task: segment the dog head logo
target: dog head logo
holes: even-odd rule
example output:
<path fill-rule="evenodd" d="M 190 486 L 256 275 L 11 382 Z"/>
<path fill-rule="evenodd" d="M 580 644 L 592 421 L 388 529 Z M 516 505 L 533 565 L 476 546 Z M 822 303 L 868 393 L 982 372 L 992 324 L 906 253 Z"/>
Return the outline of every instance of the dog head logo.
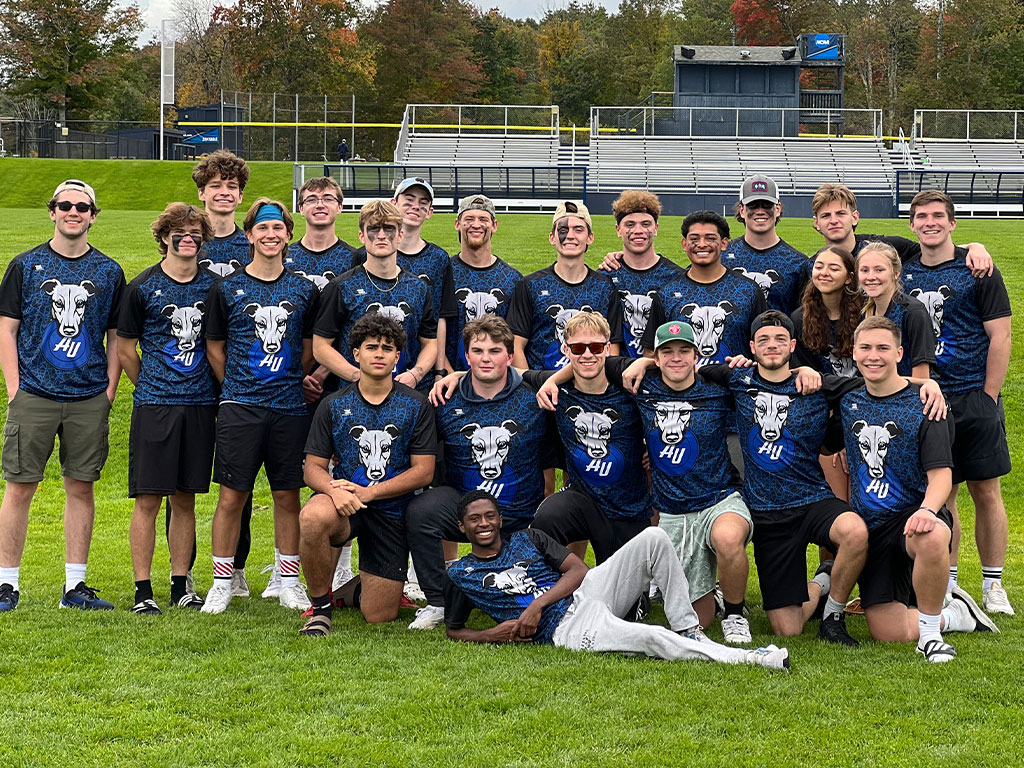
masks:
<path fill-rule="evenodd" d="M 179 307 L 173 303 L 162 307 L 161 314 L 170 321 L 170 330 L 176 341 L 177 349 L 182 352 L 192 351 L 196 346 L 202 330 L 205 307 L 205 302 L 198 301 L 190 306 Z"/>
<path fill-rule="evenodd" d="M 767 442 L 776 442 L 782 435 L 782 431 L 789 414 L 789 410 L 793 397 L 760 391 L 756 389 L 748 389 L 747 394 L 754 399 L 754 415 L 755 423 L 759 428 L 762 439 Z"/>
<path fill-rule="evenodd" d="M 495 588 L 508 595 L 531 595 L 535 597 L 544 593 L 546 589 L 539 586 L 535 580 L 529 576 L 527 570 L 531 561 L 518 561 L 512 566 L 500 572 L 493 572 L 485 574 L 482 581 L 483 586 L 489 588 Z"/>
<path fill-rule="evenodd" d="M 675 445 L 681 442 L 689 425 L 693 409 L 692 405 L 688 402 L 659 402 L 655 404 L 656 425 L 660 432 L 662 441 L 665 445 Z"/>
<path fill-rule="evenodd" d="M 455 293 L 456 298 L 464 307 L 466 323 L 480 318 L 487 314 L 495 314 L 498 306 L 506 301 L 506 295 L 501 289 L 495 288 L 487 292 L 479 292 L 473 291 L 469 288 L 464 287 L 458 289 Z"/>
<path fill-rule="evenodd" d="M 953 295 L 953 291 L 947 285 L 943 285 L 934 291 L 924 291 L 916 288 L 910 291 L 911 296 L 918 299 L 926 308 L 930 317 L 935 337 L 937 338 L 941 335 L 944 315 L 944 302 Z"/>
<path fill-rule="evenodd" d="M 239 261 L 232 259 L 225 263 L 215 263 L 209 258 L 200 260 L 197 264 L 219 277 L 226 277 L 234 272 L 242 266 Z"/>
<path fill-rule="evenodd" d="M 658 291 L 652 290 L 645 294 L 633 294 L 626 291 L 620 291 L 623 303 L 624 318 L 631 335 L 637 339 L 642 337 L 648 323 L 652 301 Z"/>
<path fill-rule="evenodd" d="M 559 304 L 555 304 L 548 307 L 546 311 L 547 315 L 554 320 L 554 327 L 556 340 L 559 348 L 564 344 L 564 329 L 567 322 L 574 316 L 582 312 L 590 312 L 594 311 L 592 307 L 588 305 L 584 305 L 578 309 L 566 308 Z"/>
<path fill-rule="evenodd" d="M 743 267 L 737 267 L 732 270 L 735 274 L 744 276 L 754 281 L 761 289 L 766 300 L 768 297 L 772 286 L 781 280 L 781 275 L 775 270 L 771 269 L 761 272 L 748 271 Z"/>
<path fill-rule="evenodd" d="M 271 355 L 279 353 L 284 345 L 284 338 L 287 332 L 288 317 L 295 311 L 295 307 L 290 301 L 282 301 L 277 305 L 263 306 L 257 303 L 250 303 L 244 307 L 244 312 L 254 320 L 256 336 L 260 342 L 264 352 Z"/>
<path fill-rule="evenodd" d="M 869 425 L 865 420 L 859 420 L 853 424 L 852 429 L 858 441 L 858 446 L 862 457 L 872 478 L 879 479 L 883 477 L 885 470 L 885 461 L 891 440 L 901 434 L 902 430 L 895 422 L 889 421 L 881 426 Z"/>
<path fill-rule="evenodd" d="M 585 449 L 588 456 L 594 459 L 602 459 L 608 456 L 608 447 L 611 436 L 612 426 L 622 417 L 615 409 L 607 408 L 600 412 L 587 412 L 578 406 L 571 406 L 565 410 L 566 415 L 573 423 L 577 440 Z"/>
<path fill-rule="evenodd" d="M 40 285 L 40 289 L 50 297 L 51 313 L 61 337 L 73 338 L 79 335 L 86 305 L 90 297 L 96 294 L 98 289 L 90 280 L 84 280 L 77 284 L 64 284 L 55 279 L 47 279 Z"/>
<path fill-rule="evenodd" d="M 480 475 L 486 480 L 494 480 L 501 477 L 508 454 L 512 438 L 520 432 L 520 426 L 513 420 L 505 420 L 498 426 L 482 426 L 476 423 L 471 423 L 463 426 L 459 433 L 470 442 L 474 462 L 478 465 Z"/>
<path fill-rule="evenodd" d="M 331 271 L 326 271 L 322 274 L 307 274 L 306 272 L 299 270 L 295 270 L 294 273 L 310 281 L 322 292 L 329 282 L 336 277 L 335 273 Z"/>
<path fill-rule="evenodd" d="M 377 313 L 394 320 L 400 324 L 403 324 L 405 320 L 412 311 L 412 307 L 407 302 L 401 301 L 397 306 L 384 305 L 380 302 L 373 302 L 367 306 L 364 314 L 373 314 Z"/>
<path fill-rule="evenodd" d="M 393 441 L 402 433 L 394 424 L 387 424 L 383 430 L 371 430 L 361 425 L 353 426 L 349 431 L 349 435 L 358 443 L 360 462 L 365 469 L 367 478 L 372 482 L 379 482 L 385 479 L 389 461 L 391 457 Z"/>
<path fill-rule="evenodd" d="M 721 301 L 716 305 L 702 306 L 692 302 L 683 306 L 682 312 L 694 331 L 696 346 L 701 357 L 708 358 L 713 358 L 717 355 L 726 325 L 728 316 L 732 314 L 734 310 L 733 305 L 728 301 Z"/>

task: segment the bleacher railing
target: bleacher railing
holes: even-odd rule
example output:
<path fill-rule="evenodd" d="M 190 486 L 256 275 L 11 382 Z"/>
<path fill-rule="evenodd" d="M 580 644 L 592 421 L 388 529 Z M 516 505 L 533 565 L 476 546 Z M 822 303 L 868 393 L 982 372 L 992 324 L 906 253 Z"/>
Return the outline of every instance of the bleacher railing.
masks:
<path fill-rule="evenodd" d="M 410 177 L 422 178 L 430 183 L 435 193 L 435 209 L 450 205 L 451 210 L 455 210 L 459 199 L 467 195 L 481 193 L 490 197 L 501 207 L 525 210 L 549 208 L 560 200 L 586 200 L 587 168 L 583 166 L 446 166 L 405 164 L 325 163 L 321 164 L 295 164 L 293 171 L 293 211 L 296 207 L 295 193 L 309 177 L 329 176 L 339 181 L 346 199 L 391 198 L 397 182 Z"/>
<path fill-rule="evenodd" d="M 918 139 L 937 139 L 971 141 L 1024 141 L 1024 110 L 964 110 L 916 109 L 914 119 Z"/>
<path fill-rule="evenodd" d="M 895 198 L 899 213 L 908 212 L 911 200 L 920 191 L 930 189 L 940 189 L 952 198 L 959 214 L 971 216 L 1000 216 L 1019 217 L 1024 216 L 1024 170 L 990 171 L 904 169 L 897 169 L 896 174 Z"/>
<path fill-rule="evenodd" d="M 706 138 L 866 138 L 881 139 L 883 135 L 882 111 L 877 109 L 825 109 L 718 107 L 696 107 L 603 106 L 591 108 L 591 140 L 619 136 Z"/>
<path fill-rule="evenodd" d="M 455 104 L 408 104 L 403 122 L 408 121 L 408 134 L 455 135 L 545 136 L 555 138 L 559 137 L 559 113 L 557 105 L 477 105 Z"/>

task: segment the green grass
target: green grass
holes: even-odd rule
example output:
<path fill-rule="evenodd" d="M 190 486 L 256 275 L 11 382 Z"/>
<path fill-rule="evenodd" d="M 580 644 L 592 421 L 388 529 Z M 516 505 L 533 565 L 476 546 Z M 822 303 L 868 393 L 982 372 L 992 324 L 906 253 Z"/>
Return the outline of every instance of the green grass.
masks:
<path fill-rule="evenodd" d="M 814 641 L 812 628 L 789 642 L 795 670 L 788 675 L 699 663 L 679 664 L 530 647 L 490 648 L 450 643 L 440 631 L 422 634 L 406 631 L 411 609 L 392 626 L 368 627 L 351 611 L 336 615 L 336 631 L 324 642 L 298 638 L 299 617 L 257 597 L 238 601 L 220 618 L 172 613 L 153 620 L 127 614 L 133 588 L 127 534 L 132 503 L 125 497 L 130 386 L 125 380 L 112 415 L 111 455 L 97 490 L 97 519 L 88 579 L 120 608 L 106 615 L 70 614 L 55 609 L 63 576 L 62 492 L 54 460 L 32 508 L 19 611 L 0 620 L 0 688 L 4 725 L 0 743 L 0 766 L 74 765 L 434 765 L 455 766 L 816 765 L 1000 765 L 1020 762 L 1024 638 L 1021 618 L 999 618 L 1001 636 L 953 636 L 961 658 L 946 667 L 929 667 L 909 646 L 873 644 L 861 618 L 849 622 L 862 647 L 846 652 Z M 103 206 L 92 242 L 122 263 L 129 278 L 158 258 L 148 227 L 165 199 L 148 196 L 149 176 L 139 189 L 97 187 Z M 51 236 L 53 228 L 40 205 L 59 178 L 36 182 L 29 211 L 26 191 L 0 217 L 0 268 L 14 255 Z M 1024 281 L 1024 262 L 1017 257 L 1020 223 L 964 220 L 957 229 L 957 241 L 985 241 L 1005 274 L 1016 312 L 1014 328 L 1019 337 L 1024 310 L 1017 287 Z M 547 216 L 500 216 L 494 250 L 526 273 L 551 262 Z M 1004 482 L 1011 525 L 1007 580 L 1011 597 L 1024 610 L 1021 482 L 1019 472 Z M 268 486 L 260 481 L 249 580 L 256 594 L 267 582 L 258 569 L 273 558 Z M 1018 344 L 1004 392 L 1014 461 L 1024 458 L 1021 408 L 1024 364 Z M 200 587 L 210 584 L 209 529 L 215 498 L 212 493 L 198 502 L 201 555 L 195 572 Z M 780 234 L 803 251 L 814 251 L 820 239 L 807 220 L 786 219 Z M 961 551 L 961 582 L 978 594 L 980 570 L 972 537 L 967 535 Z M 756 641 L 770 642 L 753 571 L 748 593 Z M 436 215 L 424 235 L 451 249 L 457 248 L 450 215 Z M 616 243 L 610 217 L 597 217 L 593 263 Z M 153 573 L 159 601 L 167 600 L 167 553 L 161 534 Z M 663 220 L 659 250 L 679 258 L 679 218 Z M 906 221 L 864 221 L 865 232 L 905 233 Z M 152 201 L 141 210 L 114 210 L 113 199 Z M 355 216 L 346 214 L 339 230 L 355 243 Z M 973 506 L 961 495 L 965 531 L 973 531 Z M 192 186 L 181 183 L 181 196 L 191 200 Z"/>

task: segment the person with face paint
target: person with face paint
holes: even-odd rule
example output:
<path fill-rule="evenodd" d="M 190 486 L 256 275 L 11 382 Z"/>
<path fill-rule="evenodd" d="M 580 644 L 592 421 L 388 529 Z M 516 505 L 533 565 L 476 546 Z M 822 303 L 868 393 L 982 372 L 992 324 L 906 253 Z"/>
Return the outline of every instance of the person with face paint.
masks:
<path fill-rule="evenodd" d="M 205 349 L 206 298 L 217 276 L 198 266 L 197 257 L 204 243 L 214 236 L 208 214 L 192 205 L 172 202 L 151 227 L 163 259 L 140 274 L 129 284 L 120 312 L 117 347 L 120 363 L 135 388 L 129 443 L 129 497 L 136 499 L 129 533 L 136 588 L 132 613 L 158 615 L 162 612 L 154 597 L 150 575 L 155 545 L 155 522 L 163 497 L 170 497 L 173 503 L 168 540 L 171 562 L 171 606 L 200 610 L 204 600 L 188 588 L 187 578 L 195 536 L 195 494 L 208 492 L 213 460 L 218 391 Z"/>

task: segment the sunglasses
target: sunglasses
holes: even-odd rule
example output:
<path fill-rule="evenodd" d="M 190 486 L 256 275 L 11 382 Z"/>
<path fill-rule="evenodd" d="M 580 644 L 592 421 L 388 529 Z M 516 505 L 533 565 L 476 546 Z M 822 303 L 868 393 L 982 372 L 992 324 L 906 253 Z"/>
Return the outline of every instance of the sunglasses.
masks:
<path fill-rule="evenodd" d="M 382 226 L 371 226 L 366 228 L 366 234 L 370 240 L 376 240 L 382 231 L 388 239 L 393 239 L 397 234 L 397 228 L 393 225 L 386 225 Z"/>
<path fill-rule="evenodd" d="M 68 212 L 73 208 L 80 213 L 86 213 L 92 211 L 92 204 L 83 202 L 73 203 L 69 201 L 62 201 L 55 204 L 55 207 L 64 212 Z"/>
<path fill-rule="evenodd" d="M 592 342 L 590 343 L 567 343 L 566 346 L 572 354 L 578 356 L 582 355 L 585 351 L 589 350 L 592 354 L 597 355 L 603 352 L 607 345 L 607 342 Z"/>

